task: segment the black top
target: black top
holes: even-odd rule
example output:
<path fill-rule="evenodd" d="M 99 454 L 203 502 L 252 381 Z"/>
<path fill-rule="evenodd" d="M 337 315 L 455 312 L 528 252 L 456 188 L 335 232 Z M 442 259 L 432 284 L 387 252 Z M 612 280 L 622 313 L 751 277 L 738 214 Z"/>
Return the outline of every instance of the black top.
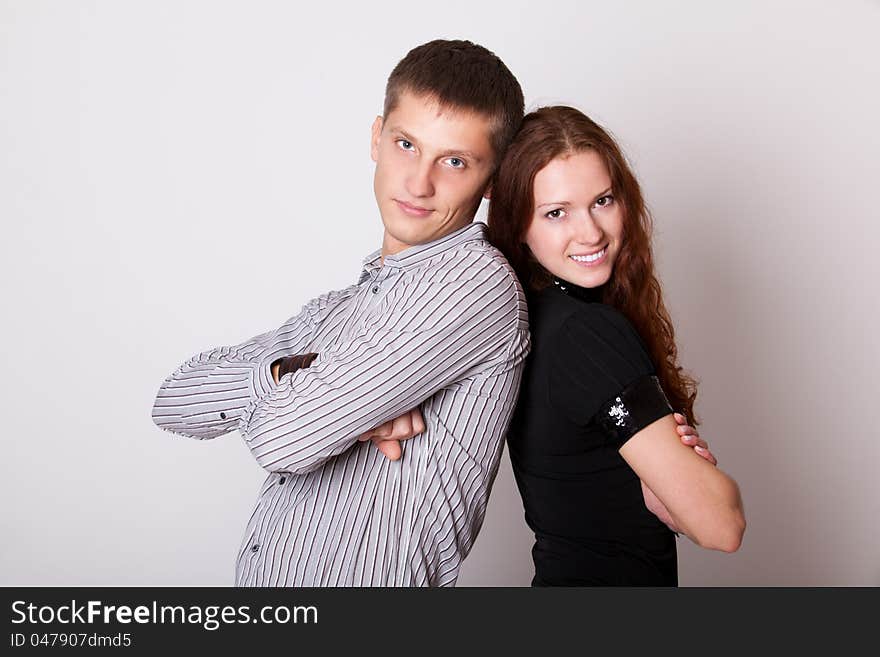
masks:
<path fill-rule="evenodd" d="M 676 535 L 645 507 L 639 479 L 593 419 L 601 407 L 630 384 L 654 372 L 654 366 L 640 337 L 626 318 L 612 307 L 597 302 L 598 293 L 564 283 L 528 295 L 532 349 L 527 363 L 517 405 L 507 439 L 515 477 L 524 502 L 526 522 L 537 535 L 533 555 L 536 571 L 534 585 L 624 585 L 677 586 Z"/>

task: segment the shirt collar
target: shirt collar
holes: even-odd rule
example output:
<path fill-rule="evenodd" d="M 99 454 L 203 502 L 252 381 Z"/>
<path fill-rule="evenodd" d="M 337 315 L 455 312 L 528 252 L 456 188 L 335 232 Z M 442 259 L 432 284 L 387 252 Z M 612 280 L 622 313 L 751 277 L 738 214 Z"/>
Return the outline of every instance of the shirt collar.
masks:
<path fill-rule="evenodd" d="M 396 254 L 387 256 L 384 260 L 384 265 L 395 268 L 406 269 L 445 252 L 455 249 L 468 242 L 480 240 L 485 240 L 486 225 L 481 222 L 473 222 L 437 240 L 423 244 L 412 246 Z M 363 269 L 358 283 L 370 278 L 373 273 L 382 267 L 380 249 L 369 254 L 363 261 Z"/>
<path fill-rule="evenodd" d="M 591 303 L 601 303 L 604 292 L 604 285 L 593 288 L 585 288 L 554 276 L 552 286 L 567 295 Z"/>

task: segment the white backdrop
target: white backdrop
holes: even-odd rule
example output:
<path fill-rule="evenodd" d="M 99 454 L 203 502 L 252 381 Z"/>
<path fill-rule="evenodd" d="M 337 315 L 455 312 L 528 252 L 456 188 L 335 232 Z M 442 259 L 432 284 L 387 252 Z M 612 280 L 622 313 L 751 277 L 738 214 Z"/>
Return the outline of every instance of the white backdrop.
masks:
<path fill-rule="evenodd" d="M 876 180 L 880 171 L 880 2 L 820 2 L 446 2 L 440 7 L 400 1 L 344 7 L 336 3 L 252 2 L 59 2 L 0 1 L 0 173 L 3 439 L 0 585 L 230 585 L 239 541 L 263 475 L 237 434 L 202 443 L 162 433 L 149 420 L 157 385 L 183 360 L 205 348 L 238 342 L 281 323 L 312 295 L 353 282 L 362 256 L 380 245 L 381 225 L 372 194 L 369 128 L 381 105 L 386 75 L 410 47 L 437 37 L 471 39 L 495 51 L 521 80 L 529 107 L 558 101 L 578 106 L 617 134 L 637 170 L 656 218 L 659 265 L 680 341 L 682 360 L 702 381 L 697 407 L 704 437 L 742 488 L 749 524 L 741 551 L 731 556 L 679 544 L 683 585 L 880 585 L 880 494 L 878 429 L 872 424 L 880 351 L 873 333 L 878 321 Z M 460 585 L 527 585 L 531 542 L 505 455 L 482 533 L 461 574 Z M 265 250 L 266 234 L 289 253 Z"/>

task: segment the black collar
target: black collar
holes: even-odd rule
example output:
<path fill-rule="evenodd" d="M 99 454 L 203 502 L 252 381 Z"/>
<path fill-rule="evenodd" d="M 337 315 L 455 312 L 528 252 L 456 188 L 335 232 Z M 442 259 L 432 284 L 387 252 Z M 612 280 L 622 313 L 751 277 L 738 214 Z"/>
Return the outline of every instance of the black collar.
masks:
<path fill-rule="evenodd" d="M 553 282 L 554 287 L 567 295 L 581 300 L 586 302 L 597 303 L 601 302 L 604 288 L 604 285 L 594 288 L 586 288 L 576 285 L 564 280 L 554 277 Z"/>

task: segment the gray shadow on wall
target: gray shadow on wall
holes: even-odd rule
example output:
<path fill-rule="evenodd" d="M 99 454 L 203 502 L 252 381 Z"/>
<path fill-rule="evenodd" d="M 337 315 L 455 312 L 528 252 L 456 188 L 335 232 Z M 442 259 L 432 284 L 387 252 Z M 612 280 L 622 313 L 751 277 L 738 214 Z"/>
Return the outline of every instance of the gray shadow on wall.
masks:
<path fill-rule="evenodd" d="M 866 535 L 871 522 L 860 522 L 861 511 L 852 504 L 867 497 L 852 477 L 861 465 L 858 455 L 828 439 L 846 432 L 840 421 L 856 419 L 864 410 L 846 390 L 849 376 L 842 373 L 839 343 L 848 341 L 837 322 L 822 320 L 829 305 L 842 302 L 802 265 L 822 258 L 827 244 L 811 227 L 811 219 L 793 212 L 776 192 L 782 186 L 809 189 L 810 180 L 792 181 L 800 173 L 790 160 L 763 144 L 744 144 L 736 152 L 702 151 L 699 167 L 686 173 L 689 193 L 673 230 L 668 219 L 657 246 L 683 364 L 701 380 L 696 412 L 705 423 L 701 428 L 719 459 L 719 465 L 740 483 L 749 524 L 741 551 L 731 556 L 702 550 L 683 538 L 679 544 L 681 585 L 865 585 L 878 582 L 876 559 L 871 556 Z"/>

